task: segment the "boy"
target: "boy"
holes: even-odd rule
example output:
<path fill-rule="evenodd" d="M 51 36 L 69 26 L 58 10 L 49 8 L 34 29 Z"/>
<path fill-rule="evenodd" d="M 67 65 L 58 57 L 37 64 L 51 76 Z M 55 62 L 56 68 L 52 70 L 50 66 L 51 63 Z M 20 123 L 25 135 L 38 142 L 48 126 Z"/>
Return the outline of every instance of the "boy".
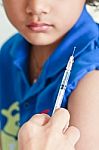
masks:
<path fill-rule="evenodd" d="M 99 70 L 99 42 L 98 40 L 99 36 L 98 25 L 95 23 L 87 12 L 85 5 L 86 1 L 84 0 L 74 0 L 69 1 L 65 0 L 61 1 L 53 0 L 55 1 L 49 0 L 44 1 L 38 0 L 20 0 L 20 2 L 13 0 L 3 0 L 4 7 L 6 11 L 8 17 L 12 24 L 19 30 L 20 34 L 17 34 L 5 43 L 0 52 L 0 81 L 1 121 L 2 150 L 17 149 L 17 134 L 20 126 L 24 124 L 28 120 L 35 114 L 40 113 L 47 113 L 51 115 L 65 68 L 69 58 L 73 51 L 73 49 L 76 45 L 76 50 L 74 55 L 75 59 L 70 78 L 65 94 L 62 105 L 62 107 L 66 108 L 70 111 L 71 117 L 70 121 L 70 125 L 76 125 L 80 130 L 81 134 L 81 138 L 77 146 L 77 150 L 82 149 L 86 150 L 90 149 L 99 149 L 98 141 L 99 137 L 98 131 L 99 121 L 97 114 L 99 113 L 99 109 L 97 107 L 99 103 L 98 99 L 99 95 L 97 91 L 99 91 L 99 72 L 95 70 Z M 91 136 L 93 136 L 94 141 L 92 140 Z M 94 121 L 90 120 L 94 117 Z"/>

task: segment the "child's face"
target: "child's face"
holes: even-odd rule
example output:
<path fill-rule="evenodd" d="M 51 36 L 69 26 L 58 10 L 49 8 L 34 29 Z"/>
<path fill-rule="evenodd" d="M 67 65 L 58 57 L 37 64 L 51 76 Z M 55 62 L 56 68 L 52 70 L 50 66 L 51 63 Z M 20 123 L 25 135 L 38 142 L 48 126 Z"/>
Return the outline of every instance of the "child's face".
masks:
<path fill-rule="evenodd" d="M 77 20 L 81 13 L 84 5 L 85 4 L 85 0 L 3 0 L 4 6 L 8 17 L 11 22 L 19 31 L 31 44 L 36 45 L 46 45 L 51 44 L 59 40 L 60 39 L 70 30 Z M 44 25 L 44 24 L 49 24 L 49 27 L 48 25 Z M 39 24 L 40 22 L 40 26 L 36 25 Z M 37 24 L 34 24 L 34 22 L 37 23 Z M 44 23 L 43 26 L 42 23 L 43 23 Z"/>

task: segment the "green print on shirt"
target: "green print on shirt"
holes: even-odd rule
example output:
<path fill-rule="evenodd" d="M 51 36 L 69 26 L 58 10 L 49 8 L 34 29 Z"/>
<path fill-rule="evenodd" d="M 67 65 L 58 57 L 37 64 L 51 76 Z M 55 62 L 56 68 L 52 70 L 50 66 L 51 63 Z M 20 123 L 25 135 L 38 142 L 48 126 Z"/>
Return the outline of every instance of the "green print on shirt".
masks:
<path fill-rule="evenodd" d="M 4 127 L 3 131 L 1 132 L 2 142 L 2 150 L 18 150 L 17 139 L 17 135 L 19 128 L 19 127 L 18 123 L 20 119 L 19 110 L 19 104 L 20 103 L 16 102 L 14 103 L 7 109 L 3 109 L 1 112 L 4 117 L 6 117 L 7 121 L 6 125 Z"/>

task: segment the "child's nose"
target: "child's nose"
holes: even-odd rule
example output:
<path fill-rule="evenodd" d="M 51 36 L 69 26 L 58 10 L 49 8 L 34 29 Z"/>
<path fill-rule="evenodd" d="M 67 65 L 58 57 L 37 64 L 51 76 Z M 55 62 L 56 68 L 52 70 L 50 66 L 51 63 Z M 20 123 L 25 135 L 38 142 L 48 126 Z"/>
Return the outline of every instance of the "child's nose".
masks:
<path fill-rule="evenodd" d="M 44 14 L 48 14 L 50 11 L 50 4 L 46 1 L 48 0 L 43 1 L 45 0 L 28 0 L 28 2 L 26 3 L 28 3 L 26 8 L 26 12 L 29 14 L 35 15 L 39 15 L 43 13 Z"/>

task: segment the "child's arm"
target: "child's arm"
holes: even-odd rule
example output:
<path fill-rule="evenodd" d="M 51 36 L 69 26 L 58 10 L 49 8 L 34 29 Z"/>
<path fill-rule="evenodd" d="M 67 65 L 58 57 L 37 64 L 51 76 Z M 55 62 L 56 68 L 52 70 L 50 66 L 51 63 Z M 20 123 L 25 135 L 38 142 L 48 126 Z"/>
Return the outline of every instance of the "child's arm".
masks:
<path fill-rule="evenodd" d="M 73 125 L 79 128 L 81 133 L 81 136 L 79 141 L 77 145 L 76 146 L 76 150 L 99 150 L 99 71 L 93 71 L 84 77 L 79 83 L 76 89 L 71 95 L 69 99 L 68 105 L 68 109 L 70 113 L 71 117 L 70 121 L 70 125 Z"/>

